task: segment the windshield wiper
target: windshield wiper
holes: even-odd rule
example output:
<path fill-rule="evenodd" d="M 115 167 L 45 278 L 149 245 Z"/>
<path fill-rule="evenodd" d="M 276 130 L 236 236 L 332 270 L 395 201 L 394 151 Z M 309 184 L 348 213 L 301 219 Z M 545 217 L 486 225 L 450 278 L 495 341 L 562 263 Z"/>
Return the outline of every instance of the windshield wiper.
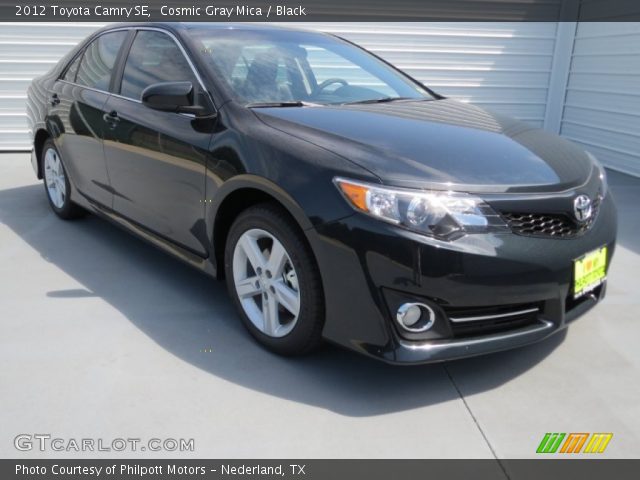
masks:
<path fill-rule="evenodd" d="M 283 101 L 281 102 L 258 102 L 250 103 L 246 105 L 249 108 L 259 108 L 282 107 L 299 107 L 320 106 L 320 104 L 302 101 Z"/>
<path fill-rule="evenodd" d="M 343 105 L 371 104 L 380 103 L 385 103 L 402 100 L 419 100 L 411 97 L 382 97 L 382 98 L 362 100 L 358 101 L 344 103 Z"/>

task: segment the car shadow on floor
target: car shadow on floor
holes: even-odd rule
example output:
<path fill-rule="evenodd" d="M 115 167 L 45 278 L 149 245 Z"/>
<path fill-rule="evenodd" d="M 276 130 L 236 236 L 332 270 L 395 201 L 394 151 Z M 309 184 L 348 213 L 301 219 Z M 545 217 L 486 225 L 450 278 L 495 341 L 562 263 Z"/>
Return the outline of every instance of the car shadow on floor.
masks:
<path fill-rule="evenodd" d="M 241 324 L 228 297 L 224 284 L 209 278 L 94 215 L 71 223 L 58 220 L 48 208 L 41 184 L 0 191 L 0 219 L 46 260 L 84 287 L 58 291 L 53 284 L 47 296 L 56 300 L 96 296 L 102 298 L 166 351 L 204 371 L 247 388 L 293 401 L 328 409 L 347 416 L 370 416 L 406 410 L 456 399 L 459 394 L 449 378 L 449 372 L 472 372 L 476 380 L 470 388 L 464 389 L 467 395 L 490 390 L 522 374 L 547 357 L 564 340 L 564 332 L 537 344 L 516 350 L 451 363 L 409 367 L 394 367 L 333 346 L 327 346 L 317 353 L 303 358 L 281 358 L 264 350 L 252 340 Z"/>

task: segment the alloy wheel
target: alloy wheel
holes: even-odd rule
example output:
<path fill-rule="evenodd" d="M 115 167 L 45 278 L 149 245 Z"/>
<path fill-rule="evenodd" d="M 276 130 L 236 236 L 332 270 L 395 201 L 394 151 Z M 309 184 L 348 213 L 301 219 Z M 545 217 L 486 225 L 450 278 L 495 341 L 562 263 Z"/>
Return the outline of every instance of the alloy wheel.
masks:
<path fill-rule="evenodd" d="M 233 278 L 236 292 L 246 315 L 256 328 L 266 335 L 275 338 L 283 337 L 292 331 L 297 322 L 300 311 L 301 300 L 297 274 L 289 255 L 281 242 L 267 231 L 260 229 L 249 229 L 240 236 L 235 246 L 233 254 Z"/>
<path fill-rule="evenodd" d="M 66 197 L 66 183 L 64 170 L 59 156 L 55 149 L 51 148 L 46 150 L 44 157 L 44 175 L 48 194 L 51 201 L 54 206 L 59 209 L 62 209 L 65 203 Z"/>

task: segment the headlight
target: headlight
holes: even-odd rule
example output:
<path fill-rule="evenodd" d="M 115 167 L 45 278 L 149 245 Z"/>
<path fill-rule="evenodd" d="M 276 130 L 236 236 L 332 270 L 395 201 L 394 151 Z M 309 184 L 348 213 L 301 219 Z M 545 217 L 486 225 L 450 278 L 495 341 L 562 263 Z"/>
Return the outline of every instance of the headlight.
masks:
<path fill-rule="evenodd" d="M 606 170 L 603 166 L 595 156 L 589 152 L 586 152 L 589 157 L 592 161 L 596 167 L 600 179 L 601 187 L 601 195 L 603 199 L 606 195 L 608 190 L 608 186 Z"/>
<path fill-rule="evenodd" d="M 441 191 L 424 191 L 390 188 L 336 177 L 333 181 L 347 200 L 355 209 L 387 222 L 401 226 L 414 231 L 447 240 L 451 240 L 468 233 L 483 233 L 502 230 L 507 231 L 506 225 L 499 215 L 481 199 L 464 193 Z"/>

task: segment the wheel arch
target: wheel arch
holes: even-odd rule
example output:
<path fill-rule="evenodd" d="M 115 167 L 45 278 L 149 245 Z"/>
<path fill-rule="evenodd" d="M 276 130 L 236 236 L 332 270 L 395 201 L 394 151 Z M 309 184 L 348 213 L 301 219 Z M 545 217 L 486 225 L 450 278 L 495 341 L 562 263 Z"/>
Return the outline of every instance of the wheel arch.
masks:
<path fill-rule="evenodd" d="M 33 146 L 37 162 L 37 179 L 43 179 L 42 162 L 42 149 L 47 139 L 53 138 L 51 134 L 43 127 L 37 130 L 34 136 Z"/>
<path fill-rule="evenodd" d="M 241 175 L 224 183 L 212 201 L 209 217 L 211 219 L 212 231 L 211 243 L 216 266 L 216 276 L 220 279 L 224 277 L 224 255 L 228 233 L 234 221 L 241 212 L 252 206 L 262 203 L 275 203 L 285 211 L 302 233 L 309 246 L 310 246 L 309 238 L 305 232 L 313 227 L 312 223 L 305 213 L 303 209 L 289 194 L 276 184 L 262 177 L 251 175 Z"/>

